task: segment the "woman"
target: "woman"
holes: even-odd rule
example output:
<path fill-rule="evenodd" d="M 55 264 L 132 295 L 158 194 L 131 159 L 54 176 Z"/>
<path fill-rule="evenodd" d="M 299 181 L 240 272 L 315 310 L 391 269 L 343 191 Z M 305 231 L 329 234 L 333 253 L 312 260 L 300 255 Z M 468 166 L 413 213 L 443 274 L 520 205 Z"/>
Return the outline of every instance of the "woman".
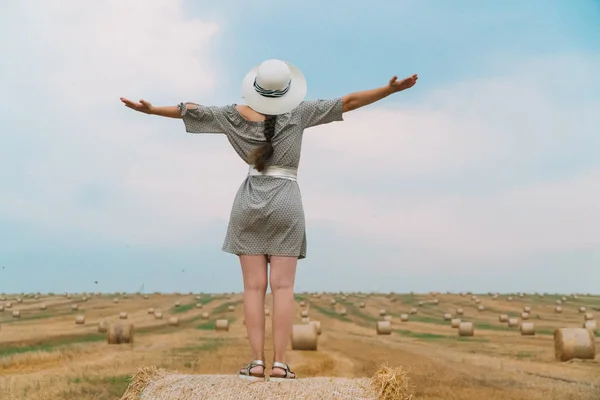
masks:
<path fill-rule="evenodd" d="M 285 362 L 285 353 L 291 334 L 294 310 L 294 285 L 297 261 L 306 257 L 305 220 L 300 191 L 295 178 L 300 157 L 303 130 L 310 127 L 342 120 L 343 113 L 362 107 L 413 86 L 418 79 L 416 74 L 398 82 L 396 75 L 385 86 L 371 90 L 353 93 L 343 97 L 330 100 L 303 101 L 306 94 L 306 82 L 300 70 L 291 64 L 278 60 L 267 60 L 248 72 L 242 83 L 242 92 L 247 105 L 205 106 L 192 103 L 182 103 L 177 106 L 154 106 L 147 101 L 134 102 L 120 98 L 126 106 L 140 112 L 183 120 L 187 133 L 224 133 L 236 152 L 250 166 L 248 175 L 241 185 L 233 202 L 227 233 L 222 250 L 239 256 L 243 276 L 245 324 L 254 360 L 238 372 L 241 378 L 251 380 L 264 380 L 266 366 L 264 352 L 265 318 L 264 312 L 267 283 L 270 283 L 273 299 L 273 325 L 274 359 L 269 377 L 271 381 L 283 381 L 297 378 Z M 268 275 L 268 263 L 271 267 Z"/>

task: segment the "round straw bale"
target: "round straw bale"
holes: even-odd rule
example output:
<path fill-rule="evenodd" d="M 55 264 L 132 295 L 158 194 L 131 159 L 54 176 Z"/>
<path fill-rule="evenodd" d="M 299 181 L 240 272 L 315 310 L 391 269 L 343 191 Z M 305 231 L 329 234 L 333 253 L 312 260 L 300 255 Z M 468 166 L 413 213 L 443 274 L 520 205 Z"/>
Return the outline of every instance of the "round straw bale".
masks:
<path fill-rule="evenodd" d="M 134 328 L 133 324 L 115 323 L 109 325 L 107 335 L 107 344 L 122 344 L 126 343 L 131 344 L 133 343 L 134 335 Z"/>
<path fill-rule="evenodd" d="M 418 310 L 415 308 L 411 308 L 409 312 L 411 313 L 409 314 L 415 315 L 413 314 L 417 314 Z"/>
<path fill-rule="evenodd" d="M 144 300 L 148 300 L 149 298 L 149 296 L 148 295 L 144 295 L 143 298 Z"/>
<path fill-rule="evenodd" d="M 456 314 L 459 315 L 464 315 L 464 310 L 462 308 L 458 308 L 456 311 Z"/>
<path fill-rule="evenodd" d="M 561 298 L 563 302 L 566 302 L 567 301 L 567 297 L 566 296 L 562 296 L 562 298 Z"/>
<path fill-rule="evenodd" d="M 123 298 L 126 299 L 128 298 L 128 295 L 125 293 L 123 293 Z"/>
<path fill-rule="evenodd" d="M 409 316 L 406 314 L 401 314 L 400 317 L 401 322 L 408 322 L 409 320 Z"/>
<path fill-rule="evenodd" d="M 366 304 L 364 302 L 360 302 L 359 304 L 359 308 L 365 308 Z"/>
<path fill-rule="evenodd" d="M 476 304 L 480 304 L 481 302 L 481 301 L 478 297 L 475 301 Z"/>
<path fill-rule="evenodd" d="M 458 329 L 458 332 L 459 336 L 473 336 L 474 334 L 474 326 L 472 322 L 460 322 Z"/>
<path fill-rule="evenodd" d="M 128 316 L 127 312 L 120 312 L 119 317 L 121 319 L 127 319 L 128 317 Z"/>
<path fill-rule="evenodd" d="M 523 312 L 528 313 L 532 312 L 531 311 L 531 307 L 529 306 L 524 306 L 523 308 Z"/>
<path fill-rule="evenodd" d="M 452 315 L 449 313 L 445 313 L 443 317 L 444 319 L 444 321 L 450 321 L 452 319 Z"/>
<path fill-rule="evenodd" d="M 12 317 L 15 318 L 20 318 L 21 316 L 21 315 L 20 311 L 15 310 L 15 311 L 12 312 Z"/>
<path fill-rule="evenodd" d="M 318 335 L 321 335 L 321 332 L 322 330 L 320 321 L 313 321 L 315 320 L 311 321 L 310 320 L 309 324 L 313 324 L 314 325 Z"/>
<path fill-rule="evenodd" d="M 332 304 L 330 305 L 335 305 L 336 304 L 336 300 L 334 299 L 332 299 L 330 303 Z"/>
<path fill-rule="evenodd" d="M 386 315 L 386 311 L 385 309 L 381 309 L 379 312 L 380 316 L 384 316 Z"/>
<path fill-rule="evenodd" d="M 579 313 L 585 313 L 586 311 L 586 307 L 582 306 L 580 306 L 579 309 Z"/>
<path fill-rule="evenodd" d="M 508 327 L 517 327 L 519 324 L 519 320 L 516 318 L 509 318 L 508 321 Z"/>
<path fill-rule="evenodd" d="M 228 305 L 228 311 L 230 312 L 234 312 L 234 306 L 230 305 L 229 307 Z"/>
<path fill-rule="evenodd" d="M 307 323 L 311 322 L 310 321 L 310 318 L 306 317 L 302 317 L 304 318 L 301 318 L 301 322 L 306 324 Z"/>
<path fill-rule="evenodd" d="M 497 294 L 494 294 L 492 297 L 493 300 L 497 300 L 498 296 Z"/>
<path fill-rule="evenodd" d="M 77 315 L 79 316 L 76 316 L 75 321 L 76 324 L 81 325 L 85 324 L 85 316 L 81 315 Z"/>
<path fill-rule="evenodd" d="M 307 350 L 316 351 L 317 349 L 318 336 L 316 326 L 312 324 L 299 324 L 301 325 L 294 324 L 292 330 L 292 335 L 291 339 L 292 345 L 292 350 Z"/>
<path fill-rule="evenodd" d="M 22 298 L 18 297 L 17 296 L 16 302 L 17 300 L 17 303 L 21 304 L 23 302 Z"/>
<path fill-rule="evenodd" d="M 270 310 L 266 308 L 265 307 L 264 314 L 265 316 L 269 316 L 270 314 Z"/>
<path fill-rule="evenodd" d="M 163 313 L 159 311 L 155 311 L 154 314 L 155 319 L 163 319 Z"/>
<path fill-rule="evenodd" d="M 526 312 L 522 312 L 524 313 L 521 313 L 521 318 L 524 320 L 528 320 L 530 316 L 530 314 Z"/>
<path fill-rule="evenodd" d="M 305 307 L 306 305 L 305 301 L 300 301 L 299 305 L 301 306 L 299 307 Z"/>
<path fill-rule="evenodd" d="M 12 302 L 7 302 L 5 305 L 6 308 L 8 309 L 12 308 Z"/>
<path fill-rule="evenodd" d="M 167 321 L 167 325 L 170 326 L 179 326 L 179 321 L 178 317 L 169 317 L 169 319 Z"/>
<path fill-rule="evenodd" d="M 556 300 L 556 304 L 559 305 L 563 304 L 562 303 L 562 300 L 558 299 L 560 300 Z"/>
<path fill-rule="evenodd" d="M 555 359 L 561 361 L 568 361 L 572 359 L 595 359 L 595 339 L 592 331 L 584 328 L 560 328 L 555 330 L 554 334 L 555 352 Z"/>
<path fill-rule="evenodd" d="M 432 304 L 437 305 L 439 304 L 439 299 L 434 299 L 432 302 Z"/>
<path fill-rule="evenodd" d="M 513 301 L 513 297 L 511 296 L 510 296 L 506 299 L 509 301 Z"/>
<path fill-rule="evenodd" d="M 98 324 L 98 333 L 106 333 L 108 329 L 109 324 L 108 323 L 106 320 L 101 320 Z"/>
<path fill-rule="evenodd" d="M 387 315 L 383 317 L 383 320 L 386 321 L 392 321 L 392 316 L 388 315 Z"/>
<path fill-rule="evenodd" d="M 47 308 L 46 304 L 45 303 L 41 303 L 43 304 L 40 304 L 39 309 L 42 310 L 46 310 Z"/>
<path fill-rule="evenodd" d="M 147 313 L 151 315 L 155 313 L 155 312 L 154 308 L 148 308 Z"/>
<path fill-rule="evenodd" d="M 558 313 L 562 313 L 562 307 L 558 306 L 555 307 L 555 312 Z"/>
<path fill-rule="evenodd" d="M 119 299 L 118 298 L 114 298 L 113 301 L 113 303 L 117 304 L 118 302 L 119 304 Z"/>
<path fill-rule="evenodd" d="M 598 332 L 596 320 L 588 320 L 583 323 L 583 328 L 589 329 L 590 330 L 595 333 Z"/>
<path fill-rule="evenodd" d="M 207 320 L 209 319 L 209 313 L 207 312 L 203 312 L 201 315 L 202 319 Z"/>
<path fill-rule="evenodd" d="M 531 336 L 535 335 L 535 326 L 533 322 L 522 322 L 520 328 L 520 332 L 522 336 Z"/>
<path fill-rule="evenodd" d="M 2 305 L 0 305 L 0 312 L 4 312 L 4 306 Z"/>
<path fill-rule="evenodd" d="M 215 321 L 215 329 L 218 331 L 224 331 L 228 332 L 229 330 L 229 321 L 226 319 L 219 319 Z"/>
<path fill-rule="evenodd" d="M 72 306 L 71 304 L 71 310 L 73 311 L 77 311 L 79 307 L 78 306 L 77 304 L 73 304 Z"/>
<path fill-rule="evenodd" d="M 584 318 L 585 321 L 592 320 L 594 319 L 594 315 L 593 314 L 588 312 L 589 313 L 585 313 Z"/>
<path fill-rule="evenodd" d="M 87 296 L 83 296 L 82 299 L 82 301 L 87 302 L 88 301 L 88 297 Z"/>
<path fill-rule="evenodd" d="M 339 311 L 339 315 L 344 316 L 348 315 L 347 314 L 347 312 L 345 308 L 341 308 Z"/>
<path fill-rule="evenodd" d="M 478 307 L 478 311 L 484 311 L 485 309 L 486 308 L 482 305 L 479 305 Z"/>
<path fill-rule="evenodd" d="M 301 313 L 301 317 L 308 317 L 308 311 L 306 310 L 302 310 Z"/>
<path fill-rule="evenodd" d="M 203 308 L 203 304 L 201 303 L 196 303 L 195 307 L 198 309 L 202 309 Z"/>
<path fill-rule="evenodd" d="M 461 319 L 457 318 L 453 318 L 451 321 L 451 327 L 454 328 L 459 328 L 459 327 L 461 323 Z"/>
<path fill-rule="evenodd" d="M 423 306 L 424 305 L 424 301 L 420 301 L 416 304 L 418 304 L 418 306 Z"/>
<path fill-rule="evenodd" d="M 176 303 L 175 301 L 174 307 L 180 307 L 180 305 L 181 305 L 179 301 L 177 301 Z"/>
<path fill-rule="evenodd" d="M 389 321 L 377 321 L 376 326 L 376 333 L 379 335 L 390 335 L 391 333 L 391 322 Z"/>

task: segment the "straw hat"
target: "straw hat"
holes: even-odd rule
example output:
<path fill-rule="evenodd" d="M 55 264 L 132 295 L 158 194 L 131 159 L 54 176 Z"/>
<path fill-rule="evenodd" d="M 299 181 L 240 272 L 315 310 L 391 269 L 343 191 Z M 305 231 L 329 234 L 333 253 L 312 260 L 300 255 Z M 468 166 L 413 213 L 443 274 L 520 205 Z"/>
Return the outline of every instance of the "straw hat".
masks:
<path fill-rule="evenodd" d="M 254 67 L 247 73 L 243 80 L 242 87 L 242 95 L 245 100 L 247 105 L 257 112 L 268 115 L 277 115 L 286 113 L 291 111 L 299 105 L 305 98 L 307 91 L 307 87 L 305 77 L 299 69 L 290 63 L 275 59 L 269 59 Z"/>

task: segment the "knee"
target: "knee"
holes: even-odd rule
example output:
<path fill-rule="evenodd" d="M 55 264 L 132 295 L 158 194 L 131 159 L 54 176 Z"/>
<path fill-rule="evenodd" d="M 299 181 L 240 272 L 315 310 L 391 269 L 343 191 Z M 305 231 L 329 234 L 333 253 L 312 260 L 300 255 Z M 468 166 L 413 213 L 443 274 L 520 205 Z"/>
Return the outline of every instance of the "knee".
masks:
<path fill-rule="evenodd" d="M 289 289 L 293 290 L 293 286 L 294 284 L 292 279 L 287 279 L 284 277 L 271 277 L 270 279 L 270 283 L 271 291 L 274 292 L 276 291 Z"/>
<path fill-rule="evenodd" d="M 245 283 L 244 287 L 245 291 L 250 291 L 266 293 L 267 287 L 267 279 L 266 277 L 263 279 L 253 279 L 249 282 Z"/>

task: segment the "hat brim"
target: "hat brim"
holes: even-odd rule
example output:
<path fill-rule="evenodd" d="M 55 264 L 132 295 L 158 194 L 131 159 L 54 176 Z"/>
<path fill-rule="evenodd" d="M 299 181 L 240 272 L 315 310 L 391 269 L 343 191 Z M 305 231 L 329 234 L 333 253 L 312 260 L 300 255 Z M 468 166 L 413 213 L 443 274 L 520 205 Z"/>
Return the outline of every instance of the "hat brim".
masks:
<path fill-rule="evenodd" d="M 245 100 L 246 104 L 254 110 L 260 113 L 268 115 L 276 115 L 288 113 L 297 107 L 305 98 L 307 91 L 307 86 L 305 78 L 303 74 L 298 68 L 291 64 L 286 62 L 291 72 L 291 82 L 290 87 L 287 93 L 281 97 L 277 98 L 271 98 L 265 97 L 256 92 L 254 88 L 254 83 L 259 65 L 252 68 L 245 76 L 242 83 L 242 96 Z"/>

